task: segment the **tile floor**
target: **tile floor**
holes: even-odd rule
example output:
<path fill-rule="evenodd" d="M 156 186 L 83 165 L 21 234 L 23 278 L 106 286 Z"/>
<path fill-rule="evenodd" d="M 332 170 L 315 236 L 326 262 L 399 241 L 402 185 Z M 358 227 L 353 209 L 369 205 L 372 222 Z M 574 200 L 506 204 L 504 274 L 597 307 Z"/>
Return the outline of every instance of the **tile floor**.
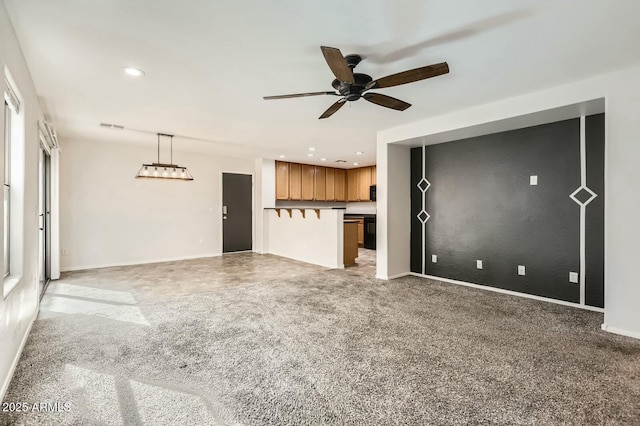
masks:
<path fill-rule="evenodd" d="M 262 255 L 254 253 L 237 253 L 218 257 L 130 266 L 104 268 L 63 273 L 61 279 L 51 283 L 42 299 L 38 319 L 46 319 L 63 315 L 76 314 L 98 316 L 111 319 L 149 325 L 137 305 L 137 301 L 146 301 L 169 296 L 175 297 L 223 288 L 254 284 L 275 279 L 285 279 L 328 270 L 323 267 L 268 254 Z M 375 276 L 375 250 L 360 248 L 356 264 L 343 270 L 350 275 Z"/>

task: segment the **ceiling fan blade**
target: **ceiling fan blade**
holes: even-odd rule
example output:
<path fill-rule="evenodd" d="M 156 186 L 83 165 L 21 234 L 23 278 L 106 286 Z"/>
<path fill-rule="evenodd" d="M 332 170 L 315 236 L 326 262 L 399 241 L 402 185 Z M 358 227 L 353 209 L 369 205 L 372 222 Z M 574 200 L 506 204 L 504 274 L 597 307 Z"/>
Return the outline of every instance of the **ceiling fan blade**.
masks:
<path fill-rule="evenodd" d="M 321 46 L 322 52 L 329 67 L 337 79 L 342 82 L 354 83 L 354 79 L 352 71 L 348 65 L 339 49 L 331 47 Z"/>
<path fill-rule="evenodd" d="M 367 85 L 367 89 L 383 88 L 395 86 L 409 83 L 438 76 L 449 72 L 448 63 L 444 62 L 402 72 L 377 79 Z"/>
<path fill-rule="evenodd" d="M 403 101 L 386 95 L 375 93 L 365 93 L 362 97 L 366 100 L 375 104 L 385 107 L 401 111 L 405 110 L 412 105 Z"/>
<path fill-rule="evenodd" d="M 341 108 L 346 103 L 345 99 L 340 99 L 329 107 L 319 118 L 320 119 L 328 118 Z"/>
<path fill-rule="evenodd" d="M 308 92 L 310 93 L 290 94 L 286 95 L 266 96 L 262 98 L 265 100 L 284 99 L 289 98 L 306 97 L 311 96 L 330 95 L 334 95 L 339 96 L 339 94 L 334 92 Z"/>

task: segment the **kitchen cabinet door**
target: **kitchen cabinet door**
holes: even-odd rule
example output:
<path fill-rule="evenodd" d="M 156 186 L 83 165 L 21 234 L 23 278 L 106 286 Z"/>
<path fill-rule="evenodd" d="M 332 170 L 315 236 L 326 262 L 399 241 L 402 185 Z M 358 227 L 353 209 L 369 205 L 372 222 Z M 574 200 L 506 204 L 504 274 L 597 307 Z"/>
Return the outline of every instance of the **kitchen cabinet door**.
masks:
<path fill-rule="evenodd" d="M 315 166 L 314 186 L 315 194 L 314 199 L 317 201 L 326 201 L 326 168 L 319 166 Z"/>
<path fill-rule="evenodd" d="M 325 186 L 326 190 L 325 199 L 327 201 L 333 201 L 336 199 L 335 194 L 335 169 L 331 168 L 326 168 L 325 173 L 326 174 L 325 179 Z"/>
<path fill-rule="evenodd" d="M 334 169 L 335 178 L 334 183 L 335 201 L 346 201 L 346 171 L 343 169 Z"/>
<path fill-rule="evenodd" d="M 315 191 L 315 167 L 310 165 L 306 165 L 302 164 L 301 172 L 302 190 L 301 199 L 305 201 L 311 201 L 314 199 Z"/>
<path fill-rule="evenodd" d="M 359 200 L 359 195 L 360 191 L 359 190 L 360 178 L 359 169 L 350 169 L 346 171 L 347 175 L 347 201 L 351 202 Z"/>
<path fill-rule="evenodd" d="M 358 197 L 359 201 L 369 201 L 370 199 L 371 172 L 371 167 L 365 167 L 359 169 L 359 186 Z"/>
<path fill-rule="evenodd" d="M 302 200 L 302 164 L 290 163 L 289 166 L 289 194 L 290 200 Z"/>
<path fill-rule="evenodd" d="M 345 266 L 356 264 L 355 260 L 358 256 L 357 231 L 357 223 L 348 222 L 343 225 L 344 229 L 343 238 L 343 262 Z"/>
<path fill-rule="evenodd" d="M 289 163 L 276 161 L 276 200 L 289 200 Z"/>
<path fill-rule="evenodd" d="M 371 171 L 371 185 L 377 185 L 377 166 L 372 166 Z"/>
<path fill-rule="evenodd" d="M 358 219 L 358 236 L 357 238 L 358 242 L 358 246 L 363 247 L 364 245 L 364 219 Z"/>

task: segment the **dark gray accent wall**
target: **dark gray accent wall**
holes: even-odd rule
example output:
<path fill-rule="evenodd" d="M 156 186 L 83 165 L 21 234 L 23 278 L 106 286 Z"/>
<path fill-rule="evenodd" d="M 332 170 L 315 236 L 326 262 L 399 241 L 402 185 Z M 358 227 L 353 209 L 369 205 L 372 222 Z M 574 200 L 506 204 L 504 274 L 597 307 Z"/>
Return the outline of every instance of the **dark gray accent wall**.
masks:
<path fill-rule="evenodd" d="M 586 291 L 586 304 L 591 306 L 604 307 L 604 169 L 604 160 L 605 118 L 604 113 L 586 117 L 586 162 L 587 186 L 598 196 L 591 201 L 585 209 L 586 217 L 585 235 L 586 241 L 585 283 Z"/>
<path fill-rule="evenodd" d="M 580 303 L 580 285 L 569 281 L 569 272 L 580 273 L 580 205 L 568 196 L 581 186 L 580 119 L 574 119 L 555 123 L 413 149 L 411 155 L 411 208 L 412 212 L 411 235 L 411 270 L 419 273 L 495 287 L 576 303 Z M 597 135 L 599 119 L 590 117 L 588 123 L 590 160 L 600 164 L 604 161 L 598 150 L 604 146 L 604 138 Z M 595 213 L 586 215 L 593 218 L 586 224 L 593 236 L 587 240 L 592 248 L 588 255 L 593 265 L 602 265 L 602 255 L 594 243 L 599 237 L 603 226 Z M 587 271 L 589 303 L 598 307 L 603 285 L 596 277 L 603 271 L 592 265 Z M 599 195 L 587 206 L 587 211 L 603 199 L 603 178 L 594 170 L 592 190 Z M 525 265 L 526 275 L 518 276 L 518 265 Z M 530 176 L 538 176 L 538 185 L 530 185 Z M 482 260 L 483 269 L 477 269 L 476 260 Z M 432 262 L 431 255 L 437 255 L 437 263 Z M 600 178 L 601 187 L 594 182 Z"/>

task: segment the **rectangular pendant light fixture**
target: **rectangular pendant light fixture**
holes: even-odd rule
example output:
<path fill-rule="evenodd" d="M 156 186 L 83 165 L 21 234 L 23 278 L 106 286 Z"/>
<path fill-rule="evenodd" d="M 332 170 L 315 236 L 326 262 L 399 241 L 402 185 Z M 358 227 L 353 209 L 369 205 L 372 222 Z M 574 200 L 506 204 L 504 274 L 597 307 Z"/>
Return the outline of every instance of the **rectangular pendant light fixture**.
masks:
<path fill-rule="evenodd" d="M 147 164 L 143 164 L 135 177 L 137 179 L 142 178 L 155 179 L 178 180 L 193 181 L 193 177 L 186 167 L 183 167 L 173 164 L 172 157 L 172 149 L 173 135 L 164 134 L 158 133 L 158 159 L 156 163 Z M 160 163 L 160 136 L 170 137 L 171 141 L 171 160 L 169 164 L 164 163 Z"/>

